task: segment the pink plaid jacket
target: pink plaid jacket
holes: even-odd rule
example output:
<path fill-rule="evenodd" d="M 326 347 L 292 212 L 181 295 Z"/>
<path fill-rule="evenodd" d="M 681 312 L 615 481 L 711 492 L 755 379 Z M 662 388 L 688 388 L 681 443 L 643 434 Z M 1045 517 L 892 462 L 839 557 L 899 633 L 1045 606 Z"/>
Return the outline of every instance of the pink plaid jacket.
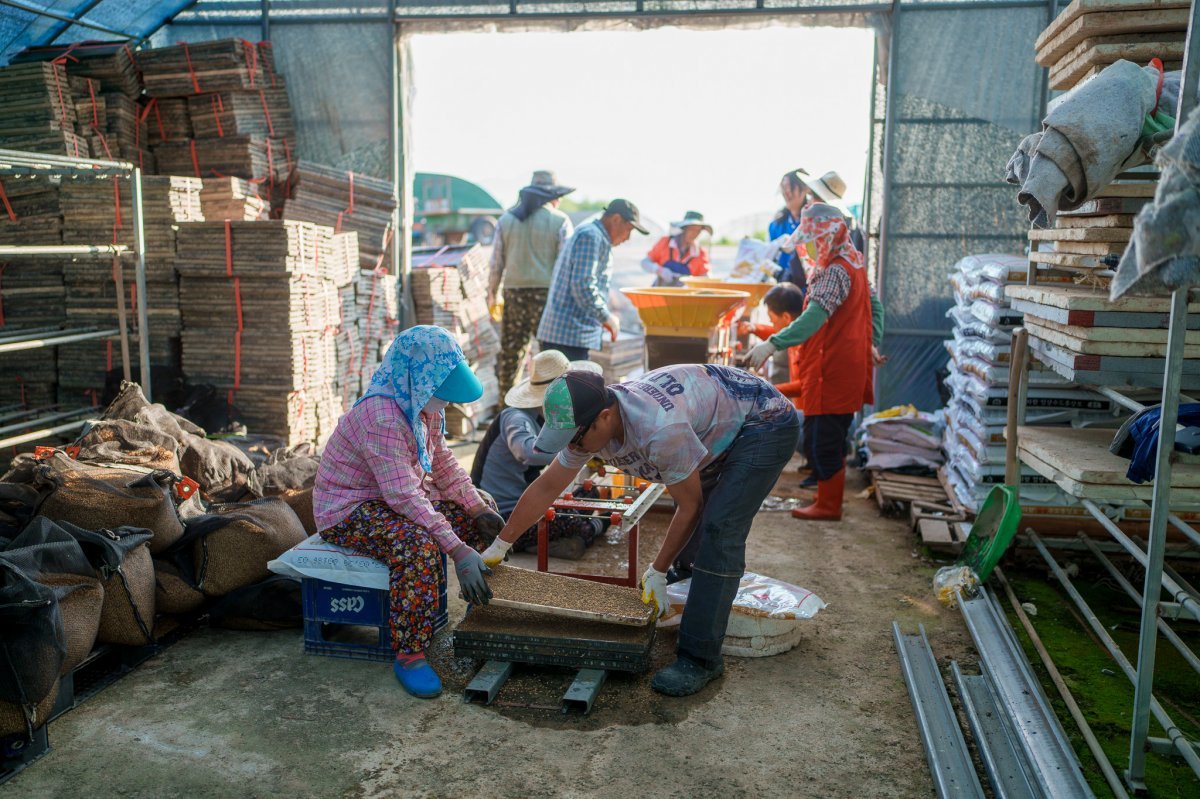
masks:
<path fill-rule="evenodd" d="M 454 501 L 474 516 L 486 507 L 469 478 L 445 443 L 439 419 L 426 417 L 429 434 L 425 443 L 432 460 L 432 472 L 425 474 L 418 463 L 414 434 L 394 401 L 389 397 L 373 396 L 358 404 L 342 417 L 327 445 L 319 466 L 313 495 L 315 519 L 318 529 L 324 530 L 343 521 L 362 503 L 371 500 L 383 500 L 396 512 L 432 533 L 443 551 L 448 553 L 461 542 L 446 519 L 432 507 L 432 500 Z"/>

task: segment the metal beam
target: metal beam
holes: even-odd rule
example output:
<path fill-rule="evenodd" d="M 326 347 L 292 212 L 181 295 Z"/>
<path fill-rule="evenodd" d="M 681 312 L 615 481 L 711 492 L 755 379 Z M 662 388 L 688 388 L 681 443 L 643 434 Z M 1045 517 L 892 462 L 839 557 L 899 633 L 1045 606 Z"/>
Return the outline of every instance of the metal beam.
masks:
<path fill-rule="evenodd" d="M 149 341 L 148 298 L 146 278 L 144 199 L 141 168 L 136 168 L 131 176 L 132 190 L 132 202 L 135 248 L 137 257 L 135 278 L 137 289 L 137 315 L 141 387 L 148 402 L 153 402 L 152 395 Z"/>
<path fill-rule="evenodd" d="M 27 3 L 16 0 L 0 0 L 0 5 L 7 6 L 27 13 L 52 19 L 72 25 L 76 25 L 120 37 L 124 39 L 138 39 L 139 37 L 135 34 L 118 30 L 80 18 L 76 18 Z"/>
<path fill-rule="evenodd" d="M 59 24 L 52 27 L 43 35 L 42 40 L 48 43 L 52 43 L 60 35 L 70 28 L 73 23 L 63 21 Z M 88 0 L 88 2 L 74 12 L 76 17 L 81 17 L 92 10 L 104 0 Z"/>
<path fill-rule="evenodd" d="M 261 0 L 261 23 L 260 37 L 262 41 L 270 41 L 270 15 L 271 9 L 270 4 L 270 0 Z"/>

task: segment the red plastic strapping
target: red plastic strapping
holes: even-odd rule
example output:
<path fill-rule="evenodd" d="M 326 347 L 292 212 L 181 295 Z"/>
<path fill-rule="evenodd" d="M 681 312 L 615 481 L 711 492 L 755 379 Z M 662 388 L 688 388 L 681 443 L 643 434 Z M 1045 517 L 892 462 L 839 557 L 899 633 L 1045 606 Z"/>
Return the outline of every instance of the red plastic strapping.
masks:
<path fill-rule="evenodd" d="M 275 186 L 275 176 L 273 162 L 273 152 L 270 138 L 266 138 L 266 151 L 268 166 L 268 177 L 272 186 Z"/>
<path fill-rule="evenodd" d="M 195 177 L 199 178 L 202 177 L 198 160 L 195 140 L 191 139 L 189 142 L 190 153 L 193 164 Z"/>
<path fill-rule="evenodd" d="M 111 340 L 106 340 L 106 364 L 105 369 L 106 373 L 112 371 L 113 367 L 113 345 Z"/>
<path fill-rule="evenodd" d="M 142 75 L 142 71 L 137 61 L 131 48 L 126 43 L 123 48 L 135 70 L 140 79 Z"/>
<path fill-rule="evenodd" d="M 242 347 L 243 317 L 242 299 L 240 289 L 240 277 L 233 276 L 231 221 L 226 219 L 224 224 L 225 236 L 226 266 L 226 275 L 232 278 L 233 283 L 237 328 L 235 332 L 235 341 L 234 386 L 229 395 L 229 404 L 232 405 L 234 391 L 240 389 L 240 382 Z"/>
<path fill-rule="evenodd" d="M 18 218 L 13 209 L 8 198 L 4 188 L 3 180 L 0 178 L 0 200 L 11 222 L 16 223 Z"/>
<path fill-rule="evenodd" d="M 1160 58 L 1154 57 L 1148 64 L 1157 70 L 1158 74 L 1155 93 L 1156 103 L 1150 114 L 1157 113 L 1161 100 L 1161 96 L 1165 78 L 1165 66 Z"/>
<path fill-rule="evenodd" d="M 140 320 L 136 312 L 137 304 L 137 286 L 136 282 L 132 282 L 129 287 L 130 303 L 130 308 L 134 310 L 134 328 L 137 330 Z"/>
<path fill-rule="evenodd" d="M 223 101 L 219 93 L 211 94 L 214 120 L 216 124 L 219 137 L 224 138 L 223 126 L 221 121 L 220 114 L 224 112 Z"/>
<path fill-rule="evenodd" d="M 89 92 L 92 112 L 93 114 L 92 127 L 95 128 L 99 126 L 98 113 L 94 89 L 94 84 L 92 80 L 88 79 L 86 80 Z"/>
<path fill-rule="evenodd" d="M 255 87 L 255 74 L 257 71 L 257 50 L 253 44 L 247 40 L 242 39 L 243 48 L 246 58 L 251 88 Z"/>
<path fill-rule="evenodd" d="M 107 157 L 111 160 L 113 157 L 106 138 L 102 132 L 97 129 L 93 128 L 93 132 L 99 139 Z"/>
<path fill-rule="evenodd" d="M 53 75 L 61 111 L 62 117 L 61 121 L 65 130 L 68 123 L 68 119 L 67 114 L 63 91 L 59 77 L 58 70 L 52 69 L 52 75 Z M 59 66 L 65 64 L 68 56 L 64 54 L 65 55 L 52 61 L 52 66 Z M 75 156 L 79 158 L 78 139 L 77 137 L 73 139 Z"/>
<path fill-rule="evenodd" d="M 182 46 L 184 51 L 186 62 L 188 67 L 189 75 L 192 81 L 195 95 L 202 93 L 198 79 L 193 67 L 190 57 L 190 51 L 186 42 L 181 41 L 177 43 Z"/>
<path fill-rule="evenodd" d="M 99 391 L 94 388 L 83 390 L 83 395 L 90 398 L 91 407 L 95 408 L 99 406 Z"/>
<path fill-rule="evenodd" d="M 265 119 L 268 129 L 268 135 L 274 137 L 274 132 L 272 120 L 267 102 L 265 96 L 265 92 L 260 88 L 259 93 Z"/>
<path fill-rule="evenodd" d="M 274 71 L 273 67 L 269 66 L 270 61 L 264 58 L 264 72 L 270 75 L 272 88 L 276 88 L 276 74 Z M 256 43 L 256 48 L 271 48 L 272 46 L 269 41 L 264 40 Z"/>
<path fill-rule="evenodd" d="M 352 171 L 348 171 L 349 197 L 349 202 L 346 210 L 346 214 L 351 215 L 354 213 L 354 174 Z"/>

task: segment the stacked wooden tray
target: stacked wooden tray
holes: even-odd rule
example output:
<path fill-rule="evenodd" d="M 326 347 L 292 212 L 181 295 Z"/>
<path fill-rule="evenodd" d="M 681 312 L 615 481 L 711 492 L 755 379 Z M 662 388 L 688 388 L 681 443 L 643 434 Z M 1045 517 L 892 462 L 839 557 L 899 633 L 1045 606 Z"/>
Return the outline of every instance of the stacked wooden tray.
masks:
<path fill-rule="evenodd" d="M 643 336 L 622 331 L 616 342 L 612 342 L 606 335 L 603 339 L 600 350 L 589 350 L 589 359 L 601 366 L 606 383 L 619 383 L 633 373 L 644 368 L 645 356 L 645 341 Z"/>
<path fill-rule="evenodd" d="M 281 140 L 273 140 L 265 137 L 240 135 L 206 139 L 170 140 L 153 148 L 158 169 L 161 174 L 190 175 L 206 179 L 216 177 L 237 177 L 249 180 L 282 182 L 287 176 L 287 165 Z"/>
<path fill-rule="evenodd" d="M 267 220 L 269 213 L 269 206 L 265 198 L 259 195 L 259 186 L 240 178 L 227 178 L 204 178 L 200 196 L 204 219 L 214 221 L 229 219 L 235 221 L 258 221 Z"/>
<path fill-rule="evenodd" d="M 340 289 L 350 286 L 357 281 L 360 261 L 357 232 L 351 231 L 332 235 L 331 257 L 318 264 L 319 275 L 328 280 Z"/>
<path fill-rule="evenodd" d="M 1036 40 L 1037 64 L 1050 68 L 1050 88 L 1066 90 L 1119 60 L 1125 59 L 1144 65 L 1154 58 L 1160 58 L 1167 69 L 1179 69 L 1182 61 L 1188 18 L 1189 0 L 1074 0 L 1051 23 Z"/>
<path fill-rule="evenodd" d="M 15 221 L 6 213 L 0 213 L 0 244 L 13 245 L 48 245 L 61 243 L 63 226 L 60 191 L 57 183 L 45 177 L 6 176 L 2 179 L 5 193 L 15 216 Z"/>
<path fill-rule="evenodd" d="M 219 138 L 232 135 L 252 135 L 277 138 L 294 138 L 295 130 L 286 89 L 267 89 L 246 91 L 226 91 L 187 97 L 188 110 L 195 138 Z"/>
<path fill-rule="evenodd" d="M 1100 192 L 1098 196 L 1072 211 L 1059 212 L 1054 228 L 1045 229 L 1033 228 L 1029 231 L 1031 264 L 1041 269 L 1051 268 L 1073 272 L 1095 281 L 1097 285 L 1107 285 L 1117 262 L 1127 246 L 1132 234 L 1133 216 L 1152 198 L 1157 185 L 1157 173 L 1132 173 L 1127 177 L 1111 184 Z"/>
<path fill-rule="evenodd" d="M 184 142 L 193 137 L 190 115 L 186 98 L 170 98 L 156 97 L 148 100 L 142 108 L 141 114 L 145 117 L 148 130 L 148 141 L 152 147 L 167 142 Z"/>
<path fill-rule="evenodd" d="M 51 331 L 67 322 L 64 307 L 63 263 L 46 259 L 8 261 L 0 274 L 0 336 L 11 336 L 34 330 Z M 0 360 L 0 406 L 19 403 L 28 408 L 39 408 L 56 403 L 56 351 L 52 348 L 6 353 Z"/>
<path fill-rule="evenodd" d="M 81 176 L 63 179 L 61 190 L 64 242 L 72 244 L 91 244 L 111 242 L 134 246 L 132 191 L 128 178 L 118 177 L 100 178 Z M 202 182 L 196 178 L 152 175 L 142 178 L 146 257 L 173 275 L 171 265 L 175 256 L 176 226 L 182 223 L 203 221 L 200 195 Z"/>
<path fill-rule="evenodd" d="M 146 95 L 153 97 L 176 97 L 209 92 L 264 88 L 264 75 L 258 57 L 259 51 L 252 43 L 239 39 L 225 39 L 216 41 L 182 44 L 175 46 L 145 50 L 138 54 Z"/>
<path fill-rule="evenodd" d="M 291 176 L 292 196 L 286 200 L 282 213 L 284 218 L 311 222 L 334 227 L 337 232 L 354 231 L 359 234 L 360 267 L 370 269 L 383 264 L 383 255 L 395 205 L 392 182 L 300 160 Z"/>
<path fill-rule="evenodd" d="M 43 62 L 16 65 L 0 68 L 0 148 L 60 154 L 78 157 L 90 157 L 87 141 L 77 134 L 75 105 L 72 99 L 66 71 L 61 65 Z"/>
<path fill-rule="evenodd" d="M 1084 384 L 1135 387 L 1159 387 L 1162 383 L 1169 319 L 1169 298 L 1149 297 L 1127 297 L 1111 303 L 1105 292 L 1083 287 L 1043 286 L 1008 286 L 1007 291 L 1014 309 L 1024 312 L 1024 324 L 1030 335 L 1030 347 L 1042 362 L 1067 379 Z M 1200 390 L 1200 317 L 1192 318 L 1200 309 L 1200 297 L 1194 296 L 1189 304 L 1189 318 L 1182 373 L 1182 389 Z"/>
<path fill-rule="evenodd" d="M 140 97 L 142 89 L 135 57 L 131 46 L 123 42 L 83 41 L 61 44 L 26 48 L 14 57 L 10 63 L 47 62 L 63 58 L 66 71 L 69 75 L 93 79 L 98 82 L 100 91 L 105 93 L 118 92 L 130 98 Z"/>

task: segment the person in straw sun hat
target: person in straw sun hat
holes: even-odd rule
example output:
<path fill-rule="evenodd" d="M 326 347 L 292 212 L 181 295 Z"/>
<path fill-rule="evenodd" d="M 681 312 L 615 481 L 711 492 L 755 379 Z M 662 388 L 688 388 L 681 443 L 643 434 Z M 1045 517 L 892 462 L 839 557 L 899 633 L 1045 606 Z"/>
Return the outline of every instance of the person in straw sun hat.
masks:
<path fill-rule="evenodd" d="M 704 219 L 704 215 L 697 211 L 687 211 L 683 219 L 672 223 L 671 227 L 678 232 L 674 235 L 664 236 L 654 245 L 640 264 L 645 271 L 656 275 L 653 286 L 683 286 L 681 276 L 706 276 L 709 271 L 709 255 L 698 243 L 699 236 L 706 231 L 711 235 L 714 229 Z"/>
<path fill-rule="evenodd" d="M 831 170 L 816 178 L 806 175 L 801 178 L 804 183 L 820 201 L 838 208 L 842 213 L 848 229 L 851 242 L 859 252 L 863 252 L 864 240 L 856 219 L 845 205 L 844 198 L 847 188 L 845 181 L 837 172 Z"/>
<path fill-rule="evenodd" d="M 600 366 L 587 361 L 570 362 L 561 352 L 551 350 L 538 353 L 532 360 L 529 377 L 516 384 L 505 396 L 506 407 L 490 425 L 477 451 L 471 473 L 472 483 L 493 497 L 501 514 L 506 518 L 511 513 L 522 493 L 556 454 L 540 451 L 533 446 L 544 424 L 541 411 L 546 388 L 569 369 L 585 370 L 600 373 Z M 554 558 L 577 559 L 604 530 L 602 519 L 561 513 L 549 525 L 549 554 Z M 526 531 L 515 544 L 516 550 L 536 548 L 536 526 Z"/>

